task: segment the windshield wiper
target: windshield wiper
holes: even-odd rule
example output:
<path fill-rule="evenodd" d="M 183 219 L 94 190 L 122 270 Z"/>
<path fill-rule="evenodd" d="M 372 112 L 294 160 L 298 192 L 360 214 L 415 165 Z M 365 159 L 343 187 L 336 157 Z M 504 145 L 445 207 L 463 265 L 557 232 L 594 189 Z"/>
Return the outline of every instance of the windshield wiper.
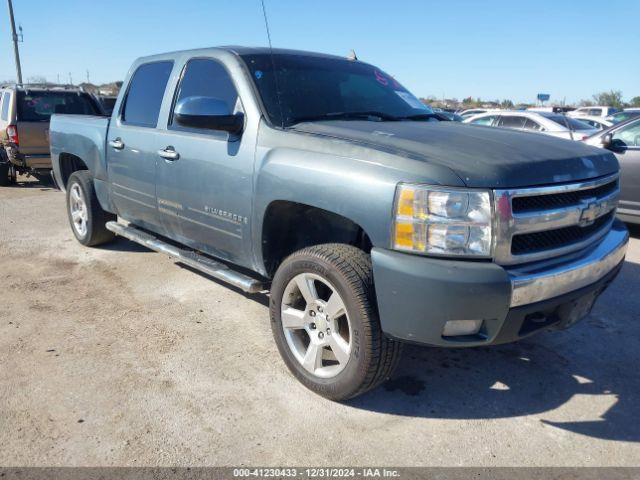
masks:
<path fill-rule="evenodd" d="M 387 121 L 395 121 L 399 118 L 382 112 L 376 111 L 363 111 L 361 112 L 333 112 L 310 116 L 297 117 L 292 120 L 292 124 L 311 121 L 349 120 Z"/>

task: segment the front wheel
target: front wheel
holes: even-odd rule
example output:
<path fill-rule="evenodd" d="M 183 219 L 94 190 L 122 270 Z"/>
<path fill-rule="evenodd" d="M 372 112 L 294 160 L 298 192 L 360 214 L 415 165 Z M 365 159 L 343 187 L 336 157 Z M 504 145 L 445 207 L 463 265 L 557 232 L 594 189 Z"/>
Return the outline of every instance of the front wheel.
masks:
<path fill-rule="evenodd" d="M 390 376 L 400 357 L 402 345 L 385 337 L 381 330 L 376 305 L 370 256 L 355 247 L 342 244 L 327 244 L 305 248 L 289 256 L 278 269 L 272 283 L 270 306 L 272 331 L 280 353 L 291 372 L 309 389 L 331 400 L 346 400 L 376 387 Z"/>
<path fill-rule="evenodd" d="M 116 220 L 116 216 L 103 210 L 98 201 L 90 172 L 86 170 L 82 170 L 73 173 L 70 177 L 67 186 L 67 203 L 68 215 L 72 230 L 78 241 L 85 246 L 96 246 L 107 242 L 113 239 L 115 235 L 105 227 L 107 221 Z"/>

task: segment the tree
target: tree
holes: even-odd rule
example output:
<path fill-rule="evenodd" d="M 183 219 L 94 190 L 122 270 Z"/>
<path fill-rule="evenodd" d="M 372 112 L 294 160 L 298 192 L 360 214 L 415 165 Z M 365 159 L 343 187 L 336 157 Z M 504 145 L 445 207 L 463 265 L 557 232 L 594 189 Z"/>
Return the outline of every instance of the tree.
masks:
<path fill-rule="evenodd" d="M 32 76 L 27 78 L 27 83 L 36 84 L 47 84 L 47 82 L 46 77 L 38 75 L 34 76 Z"/>
<path fill-rule="evenodd" d="M 512 109 L 514 108 L 514 104 L 511 100 L 507 99 L 504 99 L 500 104 L 501 108 L 506 109 Z"/>
<path fill-rule="evenodd" d="M 601 92 L 592 96 L 597 104 L 600 105 L 610 106 L 618 108 L 623 108 L 622 92 L 618 90 L 611 90 L 608 92 Z"/>
<path fill-rule="evenodd" d="M 636 96 L 631 99 L 629 103 L 629 106 L 634 107 L 640 107 L 640 96 Z"/>

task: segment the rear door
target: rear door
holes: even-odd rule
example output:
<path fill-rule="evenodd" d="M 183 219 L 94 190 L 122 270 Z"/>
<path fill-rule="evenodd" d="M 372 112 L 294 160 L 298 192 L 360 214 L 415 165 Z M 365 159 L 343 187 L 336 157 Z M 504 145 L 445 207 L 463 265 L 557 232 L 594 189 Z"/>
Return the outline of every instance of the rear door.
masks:
<path fill-rule="evenodd" d="M 636 221 L 640 221 L 640 120 L 617 130 L 613 135 L 613 139 L 612 148 L 618 158 L 621 168 L 621 174 L 620 178 L 621 188 L 621 194 L 619 208 L 619 213 L 626 215 L 632 215 L 637 216 Z"/>
<path fill-rule="evenodd" d="M 163 99 L 173 66 L 173 61 L 157 61 L 139 65 L 131 77 L 128 88 L 117 115 L 113 115 L 107 137 L 107 161 L 112 198 L 119 215 L 130 222 L 156 230 L 159 223 L 157 210 L 155 186 L 158 136 L 156 129 Z"/>

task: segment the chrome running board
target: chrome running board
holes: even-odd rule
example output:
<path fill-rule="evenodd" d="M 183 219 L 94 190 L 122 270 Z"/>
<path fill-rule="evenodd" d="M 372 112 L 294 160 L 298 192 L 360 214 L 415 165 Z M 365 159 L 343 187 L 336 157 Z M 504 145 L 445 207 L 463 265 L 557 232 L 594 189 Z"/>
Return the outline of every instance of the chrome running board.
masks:
<path fill-rule="evenodd" d="M 106 228 L 116 234 L 157 252 L 166 254 L 178 260 L 178 261 L 210 276 L 230 284 L 248 293 L 257 293 L 266 289 L 264 284 L 258 280 L 233 270 L 226 265 L 194 251 L 178 247 L 161 240 L 149 233 L 141 230 L 131 225 L 124 225 L 114 221 L 106 222 Z"/>

